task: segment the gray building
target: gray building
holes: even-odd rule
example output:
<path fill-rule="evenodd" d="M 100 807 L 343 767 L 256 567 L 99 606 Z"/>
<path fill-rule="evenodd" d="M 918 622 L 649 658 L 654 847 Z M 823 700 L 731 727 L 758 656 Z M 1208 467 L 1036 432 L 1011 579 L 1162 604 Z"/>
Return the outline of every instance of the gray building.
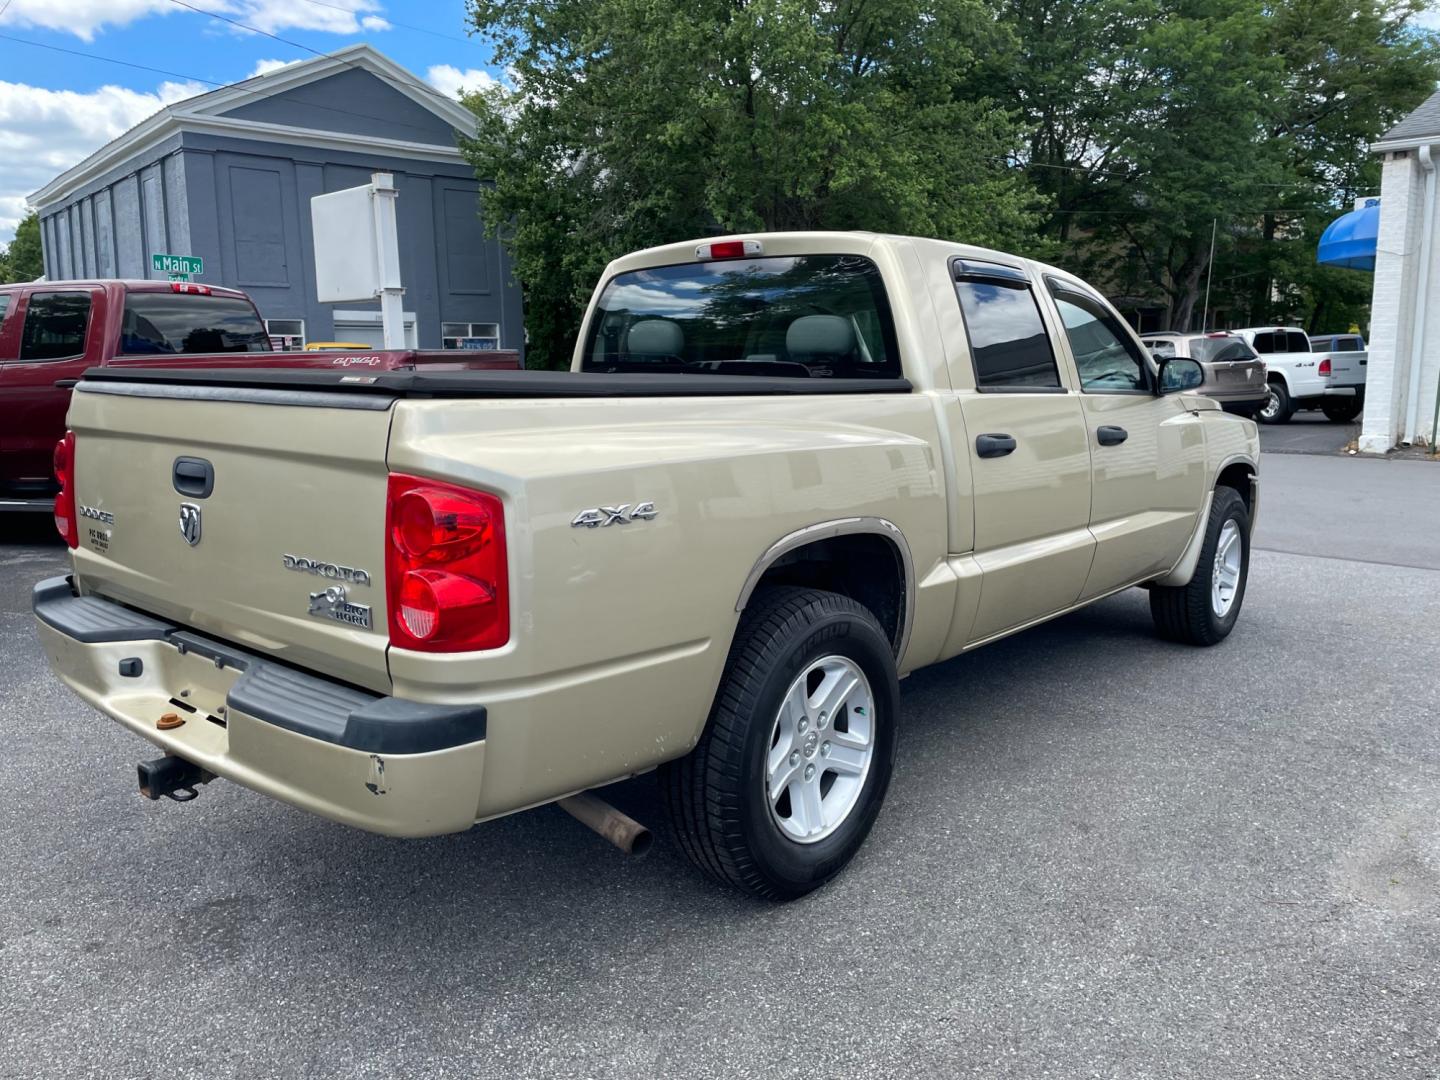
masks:
<path fill-rule="evenodd" d="M 522 303 L 502 245 L 483 236 L 474 174 L 457 149 L 457 134 L 473 131 L 473 117 L 460 104 L 440 94 L 366 44 L 360 44 L 168 106 L 104 147 L 29 197 L 40 215 L 46 274 L 51 279 L 166 277 L 152 268 L 152 254 L 200 256 L 205 270 L 195 281 L 244 289 L 253 297 L 273 336 L 380 344 L 379 304 L 322 305 L 316 300 L 310 197 L 368 183 L 372 171 L 392 172 L 399 191 L 397 211 L 408 342 L 421 348 L 455 347 L 462 338 L 496 339 L 500 348 L 523 349 Z"/>

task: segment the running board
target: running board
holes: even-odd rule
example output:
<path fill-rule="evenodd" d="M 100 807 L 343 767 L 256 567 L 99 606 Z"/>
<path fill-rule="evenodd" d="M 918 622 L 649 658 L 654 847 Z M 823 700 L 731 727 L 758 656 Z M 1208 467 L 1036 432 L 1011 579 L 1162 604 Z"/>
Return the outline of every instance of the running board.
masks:
<path fill-rule="evenodd" d="M 31 512 L 52 513 L 54 508 L 54 497 L 41 497 L 43 498 L 26 499 L 0 498 L 0 512 Z"/>

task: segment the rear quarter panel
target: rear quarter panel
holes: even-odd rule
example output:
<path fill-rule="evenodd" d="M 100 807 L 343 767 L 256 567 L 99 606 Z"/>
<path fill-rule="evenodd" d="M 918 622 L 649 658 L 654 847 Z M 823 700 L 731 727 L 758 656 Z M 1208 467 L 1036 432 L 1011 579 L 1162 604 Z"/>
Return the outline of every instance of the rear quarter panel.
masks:
<path fill-rule="evenodd" d="M 910 543 L 917 577 L 943 561 L 946 533 L 943 475 L 934 447 L 934 413 L 925 394 L 801 398 L 613 399 L 536 402 L 403 401 L 395 409 L 388 465 L 394 471 L 441 478 L 500 493 L 506 504 L 513 634 L 509 645 L 489 653 L 436 656 L 391 649 L 390 670 L 397 696 L 443 701 L 483 701 L 490 713 L 487 762 L 504 764 L 486 775 L 480 816 L 618 778 L 681 755 L 696 743 L 704 725 L 739 617 L 735 608 L 747 577 L 767 548 L 797 528 L 862 515 L 893 521 Z M 603 528 L 573 527 L 575 515 L 588 508 L 654 502 L 656 518 Z"/>

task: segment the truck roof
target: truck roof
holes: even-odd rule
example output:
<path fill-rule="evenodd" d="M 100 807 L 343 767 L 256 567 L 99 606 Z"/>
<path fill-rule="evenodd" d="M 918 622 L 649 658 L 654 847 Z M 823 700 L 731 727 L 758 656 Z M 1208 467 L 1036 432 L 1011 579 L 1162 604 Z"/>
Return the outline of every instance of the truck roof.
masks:
<path fill-rule="evenodd" d="M 97 279 L 81 279 L 49 280 L 0 284 L 0 292 L 8 292 L 26 288 L 63 288 L 81 287 L 111 289 L 117 288 L 127 292 L 169 292 L 174 283 L 168 280 L 140 279 Z M 202 286 L 207 294 L 250 300 L 249 295 L 241 290 L 215 285 L 204 285 L 200 283 L 190 283 Z"/>

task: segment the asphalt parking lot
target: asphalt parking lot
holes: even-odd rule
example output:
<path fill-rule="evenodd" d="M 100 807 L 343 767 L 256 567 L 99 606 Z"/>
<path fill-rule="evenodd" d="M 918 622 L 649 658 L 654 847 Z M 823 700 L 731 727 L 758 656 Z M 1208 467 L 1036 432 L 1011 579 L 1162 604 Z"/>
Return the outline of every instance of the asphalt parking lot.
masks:
<path fill-rule="evenodd" d="M 718 890 L 690 868 L 663 833 L 648 859 L 627 861 L 553 807 L 442 839 L 395 842 L 347 830 L 219 782 L 192 805 L 150 804 L 135 796 L 133 764 L 149 747 L 76 703 L 46 673 L 29 623 L 29 585 L 65 565 L 45 522 L 0 522 L 0 627 L 0 1077 L 932 1077 L 1440 1077 L 1440 628 L 1440 464 L 1266 454 L 1260 527 L 1245 608 L 1234 636 L 1204 652 L 1157 641 L 1140 590 L 906 679 L 900 766 L 886 808 L 858 861 L 826 890 L 780 908 Z M 660 825 L 651 782 L 643 777 L 613 794 L 633 814 Z"/>

